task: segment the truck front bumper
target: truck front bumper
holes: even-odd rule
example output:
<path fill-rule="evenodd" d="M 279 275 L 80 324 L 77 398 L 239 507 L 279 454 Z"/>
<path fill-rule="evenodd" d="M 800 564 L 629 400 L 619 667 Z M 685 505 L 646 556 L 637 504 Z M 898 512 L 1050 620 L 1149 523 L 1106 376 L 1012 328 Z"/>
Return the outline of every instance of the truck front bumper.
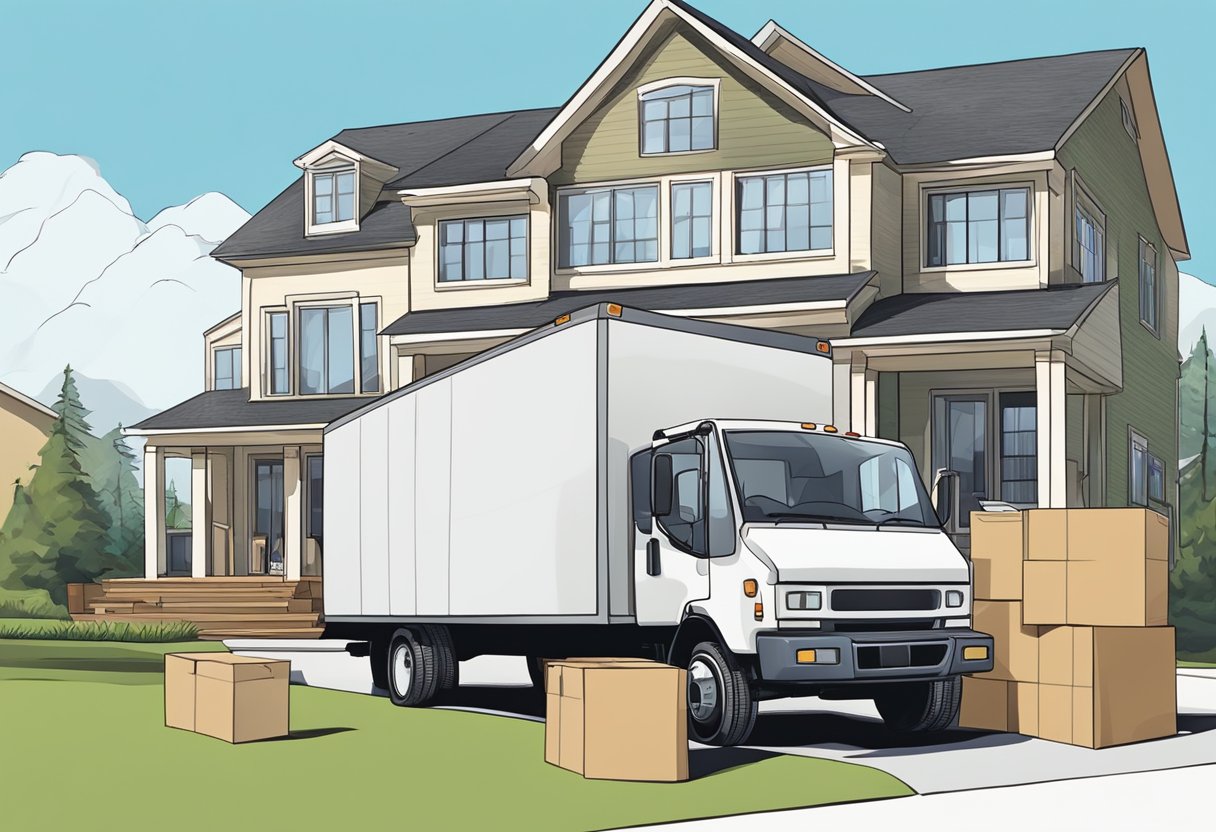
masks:
<path fill-rule="evenodd" d="M 993 640 L 991 636 L 968 629 L 948 628 L 931 630 L 858 633 L 775 632 L 758 634 L 756 638 L 760 675 L 764 681 L 787 683 L 856 682 L 904 679 L 933 679 L 993 670 Z"/>

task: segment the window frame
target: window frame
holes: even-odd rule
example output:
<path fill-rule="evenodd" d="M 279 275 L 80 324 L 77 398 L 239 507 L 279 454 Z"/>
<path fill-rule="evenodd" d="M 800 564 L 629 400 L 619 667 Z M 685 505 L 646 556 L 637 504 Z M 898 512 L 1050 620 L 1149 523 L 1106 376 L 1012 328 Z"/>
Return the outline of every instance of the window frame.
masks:
<path fill-rule="evenodd" d="M 1138 235 L 1137 281 L 1138 293 L 1138 317 L 1141 325 L 1155 337 L 1160 339 L 1161 302 L 1162 296 L 1160 274 L 1160 259 L 1157 247 L 1141 235 Z M 1145 279 L 1145 253 L 1147 249 L 1152 252 L 1152 286 L 1153 318 L 1151 322 L 1145 318 L 1145 303 L 1146 295 L 1144 283 Z"/>
<path fill-rule="evenodd" d="M 293 368 L 294 382 L 297 395 L 303 398 L 338 397 L 348 397 L 358 395 L 360 384 L 358 308 L 360 304 L 357 298 L 349 302 L 339 301 L 323 301 L 294 304 L 292 310 L 296 332 L 293 345 L 297 359 Z M 301 321 L 304 312 L 314 310 L 324 310 L 326 314 L 323 342 L 324 356 L 324 375 L 327 389 L 330 385 L 330 310 L 343 308 L 348 309 L 351 315 L 352 389 L 350 393 L 325 391 L 321 392 L 304 392 L 302 357 L 304 353 L 302 338 L 304 334 L 304 328 Z"/>
<path fill-rule="evenodd" d="M 717 256 L 717 207 L 719 198 L 716 179 L 694 178 L 692 179 L 670 179 L 667 184 L 667 198 L 669 206 L 668 227 L 669 235 L 667 251 L 668 260 L 674 263 L 684 264 L 710 261 Z M 710 190 L 709 239 L 709 253 L 704 255 L 697 255 L 693 253 L 692 239 L 690 230 L 690 240 L 689 257 L 678 257 L 675 252 L 675 224 L 677 220 L 675 206 L 675 190 L 679 187 L 695 188 L 700 185 L 708 186 Z M 695 209 L 690 215 L 688 220 L 693 221 L 700 218 L 695 213 Z M 694 204 L 690 201 L 690 207 Z"/>
<path fill-rule="evenodd" d="M 558 273 L 574 274 L 589 270 L 644 270 L 664 263 L 663 240 L 663 180 L 659 177 L 637 180 L 615 181 L 559 189 L 556 194 L 554 233 L 556 254 L 555 269 Z M 570 197 L 590 194 L 607 191 L 610 195 L 609 237 L 608 246 L 612 259 L 605 263 L 570 264 L 568 255 L 563 244 L 563 238 L 568 236 L 566 216 L 568 201 Z M 619 190 L 638 190 L 646 188 L 653 188 L 655 200 L 655 259 L 620 262 L 615 260 L 616 233 L 615 192 Z"/>
<path fill-rule="evenodd" d="M 1038 434 L 1038 396 L 1036 390 L 1012 390 L 1000 389 L 996 391 L 997 406 L 995 416 L 997 426 L 995 439 L 997 448 L 994 470 L 996 481 L 996 492 L 999 496 L 995 498 L 1016 506 L 1034 507 L 1038 505 L 1038 465 L 1040 438 Z M 1005 411 L 1007 407 L 1012 408 L 1032 408 L 1035 414 L 1035 425 L 1029 430 L 1007 431 L 1005 427 Z M 1030 454 L 1013 454 L 1005 452 L 1008 433 L 1032 434 L 1034 441 L 1034 452 Z M 1032 483 L 1034 492 L 1034 500 L 1021 502 L 1006 499 L 1004 489 L 1006 483 Z M 1028 478 L 1014 479 L 1006 479 L 1004 462 L 1008 460 L 1032 460 L 1032 476 Z"/>
<path fill-rule="evenodd" d="M 287 397 L 294 396 L 292 364 L 293 360 L 292 347 L 292 315 L 290 307 L 263 308 L 263 346 L 265 359 L 262 363 L 263 387 L 263 395 L 267 397 Z M 276 339 L 273 333 L 273 317 L 281 314 L 284 319 L 284 333 L 282 337 L 284 357 L 283 366 L 286 390 L 275 390 L 274 381 L 275 368 L 274 363 L 274 343 Z"/>
<path fill-rule="evenodd" d="M 380 359 L 380 302 L 376 299 L 357 298 L 353 303 L 355 315 L 356 345 L 355 361 L 357 365 L 357 394 L 380 394 L 383 388 L 383 375 Z M 368 378 L 364 371 L 364 364 L 368 357 L 364 352 L 364 335 L 365 335 L 363 315 L 364 311 L 369 306 L 372 310 L 372 325 L 371 334 L 373 351 L 370 357 L 374 367 L 375 388 L 368 388 Z"/>
<path fill-rule="evenodd" d="M 261 397 L 306 399 L 345 398 L 380 395 L 385 391 L 387 380 L 383 364 L 383 346 L 379 332 L 382 323 L 383 297 L 375 295 L 362 296 L 352 293 L 335 293 L 315 296 L 288 296 L 284 305 L 261 307 L 263 327 L 261 338 L 260 375 L 262 379 Z M 300 341 L 302 330 L 299 321 L 303 309 L 344 307 L 350 310 L 352 326 L 353 393 L 302 393 L 300 357 L 302 353 Z M 362 369 L 362 338 L 361 317 L 363 307 L 375 305 L 376 313 L 375 359 L 379 385 L 377 390 L 365 390 Z M 286 320 L 285 345 L 286 375 L 288 390 L 284 392 L 272 392 L 273 367 L 271 315 L 283 314 Z"/>
<path fill-rule="evenodd" d="M 647 158 L 708 153 L 716 151 L 719 145 L 719 110 L 720 78 L 672 77 L 644 84 L 636 89 L 637 109 L 637 145 L 639 158 Z M 694 88 L 710 89 L 712 97 L 712 143 L 710 147 L 691 149 L 691 125 L 690 128 L 690 149 L 677 151 L 668 150 L 658 151 L 644 151 L 646 119 L 644 115 L 646 96 L 677 86 L 688 86 Z M 670 147 L 670 116 L 668 116 L 665 131 L 665 144 Z"/>
<path fill-rule="evenodd" d="M 1139 506 L 1147 508 L 1149 504 L 1149 480 L 1150 460 L 1149 440 L 1129 425 L 1128 430 L 1128 471 L 1127 482 L 1129 506 Z M 1144 497 L 1141 501 L 1136 484 L 1136 463 L 1137 449 L 1141 452 L 1143 458 L 1144 470 L 1143 484 L 1144 488 Z"/>
<path fill-rule="evenodd" d="M 461 217 L 453 217 L 437 220 L 435 224 L 435 255 L 434 286 L 437 291 L 446 291 L 454 289 L 467 289 L 529 284 L 531 275 L 531 215 L 528 210 L 508 214 Z M 483 243 L 484 245 L 484 223 L 502 220 L 508 221 L 508 272 L 510 268 L 510 222 L 517 219 L 524 220 L 523 244 L 524 248 L 524 275 L 521 279 L 512 277 L 471 279 L 463 277 L 458 280 L 442 280 L 444 237 L 444 230 L 447 225 L 454 223 L 461 223 L 465 225 L 461 243 L 462 251 L 461 272 L 465 271 L 464 249 L 467 244 L 467 223 L 480 221 L 483 225 Z M 483 270 L 485 262 L 485 253 L 483 245 Z"/>
<path fill-rule="evenodd" d="M 731 210 L 731 246 L 732 262 L 747 262 L 771 260 L 811 259 L 830 259 L 836 256 L 836 236 L 842 219 L 837 216 L 838 201 L 837 197 L 838 177 L 834 163 L 788 168 L 732 171 L 730 200 Z M 831 197 L 831 245 L 827 248 L 813 248 L 745 253 L 741 251 L 742 182 L 746 179 L 784 175 L 788 184 L 788 175 L 803 173 L 811 174 L 821 172 L 830 173 L 831 183 L 829 190 Z M 808 178 L 808 220 L 810 207 L 809 182 Z M 767 185 L 765 185 L 765 207 L 767 210 Z"/>
<path fill-rule="evenodd" d="M 1037 253 L 1035 243 L 1035 232 L 1037 225 L 1035 207 L 1036 187 L 1033 181 L 1015 180 L 1009 181 L 961 182 L 941 185 L 925 183 L 921 185 L 920 210 L 921 214 L 919 219 L 921 251 L 919 266 L 922 272 L 928 273 L 954 271 L 979 271 L 993 269 L 1022 268 L 1037 266 Z M 942 263 L 942 265 L 929 265 L 930 250 L 929 246 L 931 214 L 930 206 L 932 197 L 974 193 L 975 192 L 994 191 L 998 193 L 997 232 L 998 260 L 985 262 Z M 1027 193 L 1027 215 L 1026 220 L 1027 258 L 1020 260 L 999 260 L 1002 231 L 1002 222 L 1000 212 L 1000 191 L 1024 189 Z M 968 217 L 968 243 L 970 221 Z"/>
<path fill-rule="evenodd" d="M 1080 277 L 1083 283 L 1105 282 L 1108 278 L 1107 271 L 1108 260 L 1107 214 L 1073 171 L 1073 202 L 1071 244 L 1071 265 Z M 1081 242 L 1078 238 L 1077 217 L 1080 212 L 1101 233 L 1102 249 L 1097 262 L 1101 270 L 1099 278 L 1095 280 L 1087 280 L 1081 268 Z"/>
<path fill-rule="evenodd" d="M 242 345 L 217 346 L 212 348 L 211 365 L 211 389 L 216 390 L 227 390 L 242 389 L 242 366 L 243 354 Z M 217 361 L 221 353 L 226 353 L 232 373 L 231 377 L 232 387 L 219 387 L 220 376 L 218 372 L 219 368 Z"/>
<path fill-rule="evenodd" d="M 306 184 L 305 203 L 306 236 L 342 233 L 358 230 L 360 217 L 361 173 L 359 163 L 352 161 L 333 164 L 309 169 L 305 177 Z M 335 220 L 328 222 L 318 222 L 316 216 L 316 182 L 318 177 L 327 176 L 334 176 L 334 189 L 332 195 L 334 199 L 334 212 L 336 217 L 337 175 L 348 172 L 353 174 L 354 189 L 352 195 L 352 218 L 344 220 Z"/>

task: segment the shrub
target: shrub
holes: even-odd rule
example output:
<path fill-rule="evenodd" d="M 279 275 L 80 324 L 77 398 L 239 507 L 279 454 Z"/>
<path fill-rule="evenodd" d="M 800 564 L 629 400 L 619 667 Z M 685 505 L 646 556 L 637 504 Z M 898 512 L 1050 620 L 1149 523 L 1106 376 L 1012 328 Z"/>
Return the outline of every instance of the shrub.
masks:
<path fill-rule="evenodd" d="M 66 608 L 52 602 L 48 594 L 42 590 L 0 590 L 0 619 L 50 619 L 64 621 L 70 619 Z"/>
<path fill-rule="evenodd" d="M 0 639 L 23 639 L 101 641 L 149 643 L 192 641 L 198 638 L 198 627 L 192 623 L 183 621 L 143 623 L 105 621 L 87 622 L 68 621 L 42 622 L 0 621 Z"/>

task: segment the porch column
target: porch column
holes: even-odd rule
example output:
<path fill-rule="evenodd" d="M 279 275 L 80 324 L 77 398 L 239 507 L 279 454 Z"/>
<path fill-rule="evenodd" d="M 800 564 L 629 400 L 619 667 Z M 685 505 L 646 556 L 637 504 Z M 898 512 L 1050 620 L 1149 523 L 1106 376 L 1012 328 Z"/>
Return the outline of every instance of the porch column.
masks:
<path fill-rule="evenodd" d="M 302 502 L 303 486 L 301 472 L 301 455 L 299 446 L 286 446 L 283 451 L 284 523 L 285 574 L 286 580 L 299 580 L 301 573 L 301 566 L 303 542 L 302 537 Z"/>
<path fill-rule="evenodd" d="M 207 544 L 209 533 L 207 478 L 207 454 L 205 449 L 193 449 L 191 453 L 191 578 L 202 578 L 207 576 Z"/>
<path fill-rule="evenodd" d="M 145 528 L 145 579 L 155 579 L 166 570 L 164 490 L 164 453 L 162 449 L 150 444 L 146 444 L 144 450 L 143 476 L 144 480 Z"/>
<path fill-rule="evenodd" d="M 865 355 L 854 354 L 850 368 L 851 408 L 849 429 L 871 437 L 877 434 L 877 371 L 868 369 Z"/>
<path fill-rule="evenodd" d="M 1066 443 L 1066 398 L 1064 353 L 1058 350 L 1035 352 L 1036 385 L 1036 417 L 1038 484 L 1038 503 L 1040 507 L 1062 508 L 1067 506 Z"/>

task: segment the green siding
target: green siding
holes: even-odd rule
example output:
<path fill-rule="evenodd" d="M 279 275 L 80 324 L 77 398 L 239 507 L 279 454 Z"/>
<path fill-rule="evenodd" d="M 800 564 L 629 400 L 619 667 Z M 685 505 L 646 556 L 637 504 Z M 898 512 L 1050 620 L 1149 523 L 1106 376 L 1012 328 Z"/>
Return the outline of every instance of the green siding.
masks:
<path fill-rule="evenodd" d="M 1119 285 L 1124 390 L 1106 398 L 1107 475 L 1106 502 L 1110 505 L 1128 505 L 1129 495 L 1129 426 L 1148 439 L 1150 451 L 1163 459 L 1166 468 L 1167 498 L 1173 500 L 1171 486 L 1177 475 L 1176 382 L 1179 371 L 1176 342 L 1177 334 L 1167 316 L 1168 304 L 1160 303 L 1161 338 L 1156 337 L 1139 322 L 1138 235 L 1156 246 L 1158 254 L 1158 280 L 1172 297 L 1176 297 L 1176 271 L 1164 265 L 1170 255 L 1163 242 L 1149 196 L 1138 149 L 1122 125 L 1118 90 L 1112 90 L 1067 142 L 1058 155 L 1065 170 L 1076 170 L 1107 216 L 1107 247 L 1116 253 Z M 1066 219 L 1070 243 L 1074 229 L 1071 215 Z"/>
<path fill-rule="evenodd" d="M 604 104 L 569 135 L 562 147 L 562 166 L 549 180 L 558 185 L 654 175 L 769 166 L 827 164 L 833 159 L 833 146 L 828 137 L 808 123 L 803 117 L 734 68 L 729 62 L 691 31 L 681 28 L 660 39 L 637 62 L 633 71 L 615 87 Z M 648 82 L 678 77 L 720 78 L 717 150 L 696 153 L 642 157 L 639 152 L 639 112 L 636 88 Z"/>

